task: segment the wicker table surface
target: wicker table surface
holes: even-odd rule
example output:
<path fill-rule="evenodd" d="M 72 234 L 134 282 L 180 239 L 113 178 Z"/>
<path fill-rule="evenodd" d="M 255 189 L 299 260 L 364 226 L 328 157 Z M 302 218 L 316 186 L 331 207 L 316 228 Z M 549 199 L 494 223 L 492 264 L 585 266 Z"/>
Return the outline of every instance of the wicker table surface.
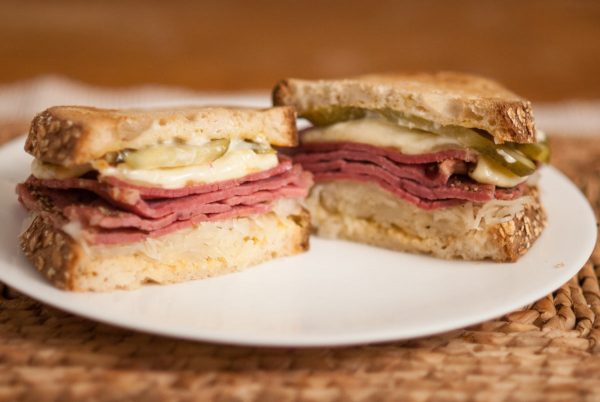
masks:
<path fill-rule="evenodd" d="M 100 324 L 47 307 L 0 284 L 0 401 L 112 401 L 121 400 L 146 401 L 367 401 L 387 400 L 410 401 L 600 401 L 600 317 L 600 291 L 598 281 L 600 273 L 600 247 L 596 246 L 591 258 L 575 277 L 559 289 L 525 309 L 477 326 L 432 337 L 403 342 L 347 348 L 273 349 L 226 346 L 177 340 L 138 333 Z M 597 214 L 600 210 L 600 138 L 570 138 L 555 136 L 552 141 L 555 152 L 553 163 L 573 179 L 590 201 Z M 0 141 L 7 141 L 19 127 L 6 125 L 0 132 Z"/>

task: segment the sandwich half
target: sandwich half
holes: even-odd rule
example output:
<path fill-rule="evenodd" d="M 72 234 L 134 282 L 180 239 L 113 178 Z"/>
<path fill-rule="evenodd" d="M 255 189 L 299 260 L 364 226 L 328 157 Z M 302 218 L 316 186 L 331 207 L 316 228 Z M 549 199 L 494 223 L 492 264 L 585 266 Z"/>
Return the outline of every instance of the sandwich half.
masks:
<path fill-rule="evenodd" d="M 549 150 L 541 132 L 536 131 L 530 103 L 492 81 L 474 76 L 454 73 L 405 75 L 373 75 L 341 80 L 314 80 L 286 79 L 277 84 L 273 92 L 273 104 L 296 107 L 299 116 L 308 120 L 313 125 L 300 133 L 300 146 L 293 159 L 314 175 L 315 184 L 306 203 L 312 215 L 312 224 L 317 234 L 327 237 L 347 239 L 397 250 L 430 254 L 438 257 L 477 260 L 515 261 L 531 247 L 544 228 L 545 216 L 535 182 L 537 168 L 549 158 Z"/>
<path fill-rule="evenodd" d="M 289 106 L 261 110 L 238 108 L 210 107 L 163 110 L 107 110 L 84 107 L 53 107 L 37 115 L 32 123 L 24 149 L 34 157 L 31 176 L 16 187 L 20 202 L 30 213 L 30 218 L 20 238 L 21 249 L 39 271 L 58 287 L 78 291 L 100 291 L 135 288 L 147 283 L 163 284 L 208 277 L 238 270 L 277 257 L 292 255 L 308 249 L 309 216 L 298 200 L 305 197 L 312 182 L 311 175 L 285 155 L 279 155 L 272 146 L 291 147 L 297 145 L 295 113 Z"/>

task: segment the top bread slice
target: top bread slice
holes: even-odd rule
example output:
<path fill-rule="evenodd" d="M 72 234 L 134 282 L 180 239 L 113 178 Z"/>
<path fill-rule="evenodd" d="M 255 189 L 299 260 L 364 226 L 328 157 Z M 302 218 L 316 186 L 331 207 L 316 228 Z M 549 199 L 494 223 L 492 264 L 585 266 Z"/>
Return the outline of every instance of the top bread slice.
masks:
<path fill-rule="evenodd" d="M 300 116 L 309 111 L 336 106 L 365 108 L 370 109 L 389 109 L 425 119 L 444 126 L 451 125 L 485 130 L 493 137 L 495 142 L 499 144 L 506 142 L 523 143 L 536 143 L 534 120 L 530 102 L 513 93 L 494 81 L 471 75 L 448 72 L 441 72 L 434 74 L 397 74 L 367 75 L 348 79 L 326 80 L 285 79 L 277 83 L 273 91 L 273 105 L 287 105 L 295 107 Z"/>
<path fill-rule="evenodd" d="M 195 138 L 217 139 L 223 138 L 253 140 L 258 139 L 265 140 L 276 146 L 292 147 L 298 144 L 294 109 L 290 107 L 277 107 L 266 109 L 259 109 L 224 107 L 192 107 L 172 109 L 142 110 L 119 110 L 74 106 L 58 106 L 49 108 L 36 116 L 32 122 L 25 146 L 25 150 L 38 159 L 67 167 L 84 164 L 101 157 L 108 153 L 128 148 L 137 149 L 147 146 L 174 140 L 186 141 Z"/>

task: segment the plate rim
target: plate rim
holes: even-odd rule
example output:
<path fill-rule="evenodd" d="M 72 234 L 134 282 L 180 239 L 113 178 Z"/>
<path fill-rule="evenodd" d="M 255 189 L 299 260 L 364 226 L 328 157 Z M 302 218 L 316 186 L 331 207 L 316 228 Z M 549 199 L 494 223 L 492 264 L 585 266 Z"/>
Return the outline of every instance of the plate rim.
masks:
<path fill-rule="evenodd" d="M 65 292 L 55 288 L 44 280 L 41 284 L 34 283 L 33 289 L 11 276 L 5 277 L 4 271 L 0 269 L 0 281 L 39 302 L 80 317 L 120 328 L 178 339 L 242 346 L 273 347 L 340 347 L 365 344 L 400 341 L 434 335 L 463 328 L 493 319 L 518 309 L 541 298 L 560 287 L 581 269 L 593 251 L 597 238 L 597 230 L 591 230 L 592 236 L 586 239 L 589 251 L 578 256 L 573 264 L 574 268 L 556 271 L 556 278 L 552 283 L 561 283 L 553 289 L 539 288 L 527 294 L 526 300 L 513 300 L 476 317 L 468 316 L 463 319 L 455 318 L 452 322 L 448 321 L 443 325 L 438 324 L 419 327 L 419 330 L 405 331 L 398 327 L 392 327 L 388 329 L 377 329 L 376 332 L 361 331 L 357 333 L 330 335 L 303 335 L 301 340 L 296 337 L 290 340 L 281 335 L 271 336 L 260 335 L 256 337 L 242 332 L 221 331 L 212 329 L 196 330 L 191 328 L 183 332 L 179 327 L 158 327 L 149 322 L 139 321 L 132 323 L 121 317 L 112 318 L 98 310 L 81 309 L 55 298 L 51 293 L 41 297 L 35 293 L 37 286 L 46 287 L 52 291 Z M 592 226 L 596 227 L 596 217 L 591 205 L 574 183 L 564 173 L 552 166 L 544 166 L 541 173 L 549 172 L 575 192 L 586 209 L 585 214 L 595 218 Z M 0 149 L 23 139 L 17 138 L 0 147 Z M 29 265 L 29 269 L 35 269 Z"/>

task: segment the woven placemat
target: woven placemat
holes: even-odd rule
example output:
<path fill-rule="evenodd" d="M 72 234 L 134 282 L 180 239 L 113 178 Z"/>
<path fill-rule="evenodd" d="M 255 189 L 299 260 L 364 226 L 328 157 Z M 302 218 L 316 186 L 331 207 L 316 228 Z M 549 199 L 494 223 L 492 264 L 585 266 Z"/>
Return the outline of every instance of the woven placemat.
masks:
<path fill-rule="evenodd" d="M 592 257 L 575 277 L 555 292 L 522 310 L 471 328 L 411 341 L 349 348 L 271 349 L 225 346 L 176 340 L 138 333 L 92 322 L 45 306 L 3 285 L 0 294 L 0 400 L 15 401 L 274 401 L 371 401 L 386 400 L 411 401 L 600 401 L 600 318 L 600 291 L 598 281 L 600 270 L 600 249 L 597 245 Z M 597 214 L 600 209 L 600 137 L 583 139 L 554 137 L 552 146 L 556 150 L 553 163 L 571 177 L 592 203 Z M 23 127 L 15 124 L 0 129 L 0 140 L 11 137 Z"/>

